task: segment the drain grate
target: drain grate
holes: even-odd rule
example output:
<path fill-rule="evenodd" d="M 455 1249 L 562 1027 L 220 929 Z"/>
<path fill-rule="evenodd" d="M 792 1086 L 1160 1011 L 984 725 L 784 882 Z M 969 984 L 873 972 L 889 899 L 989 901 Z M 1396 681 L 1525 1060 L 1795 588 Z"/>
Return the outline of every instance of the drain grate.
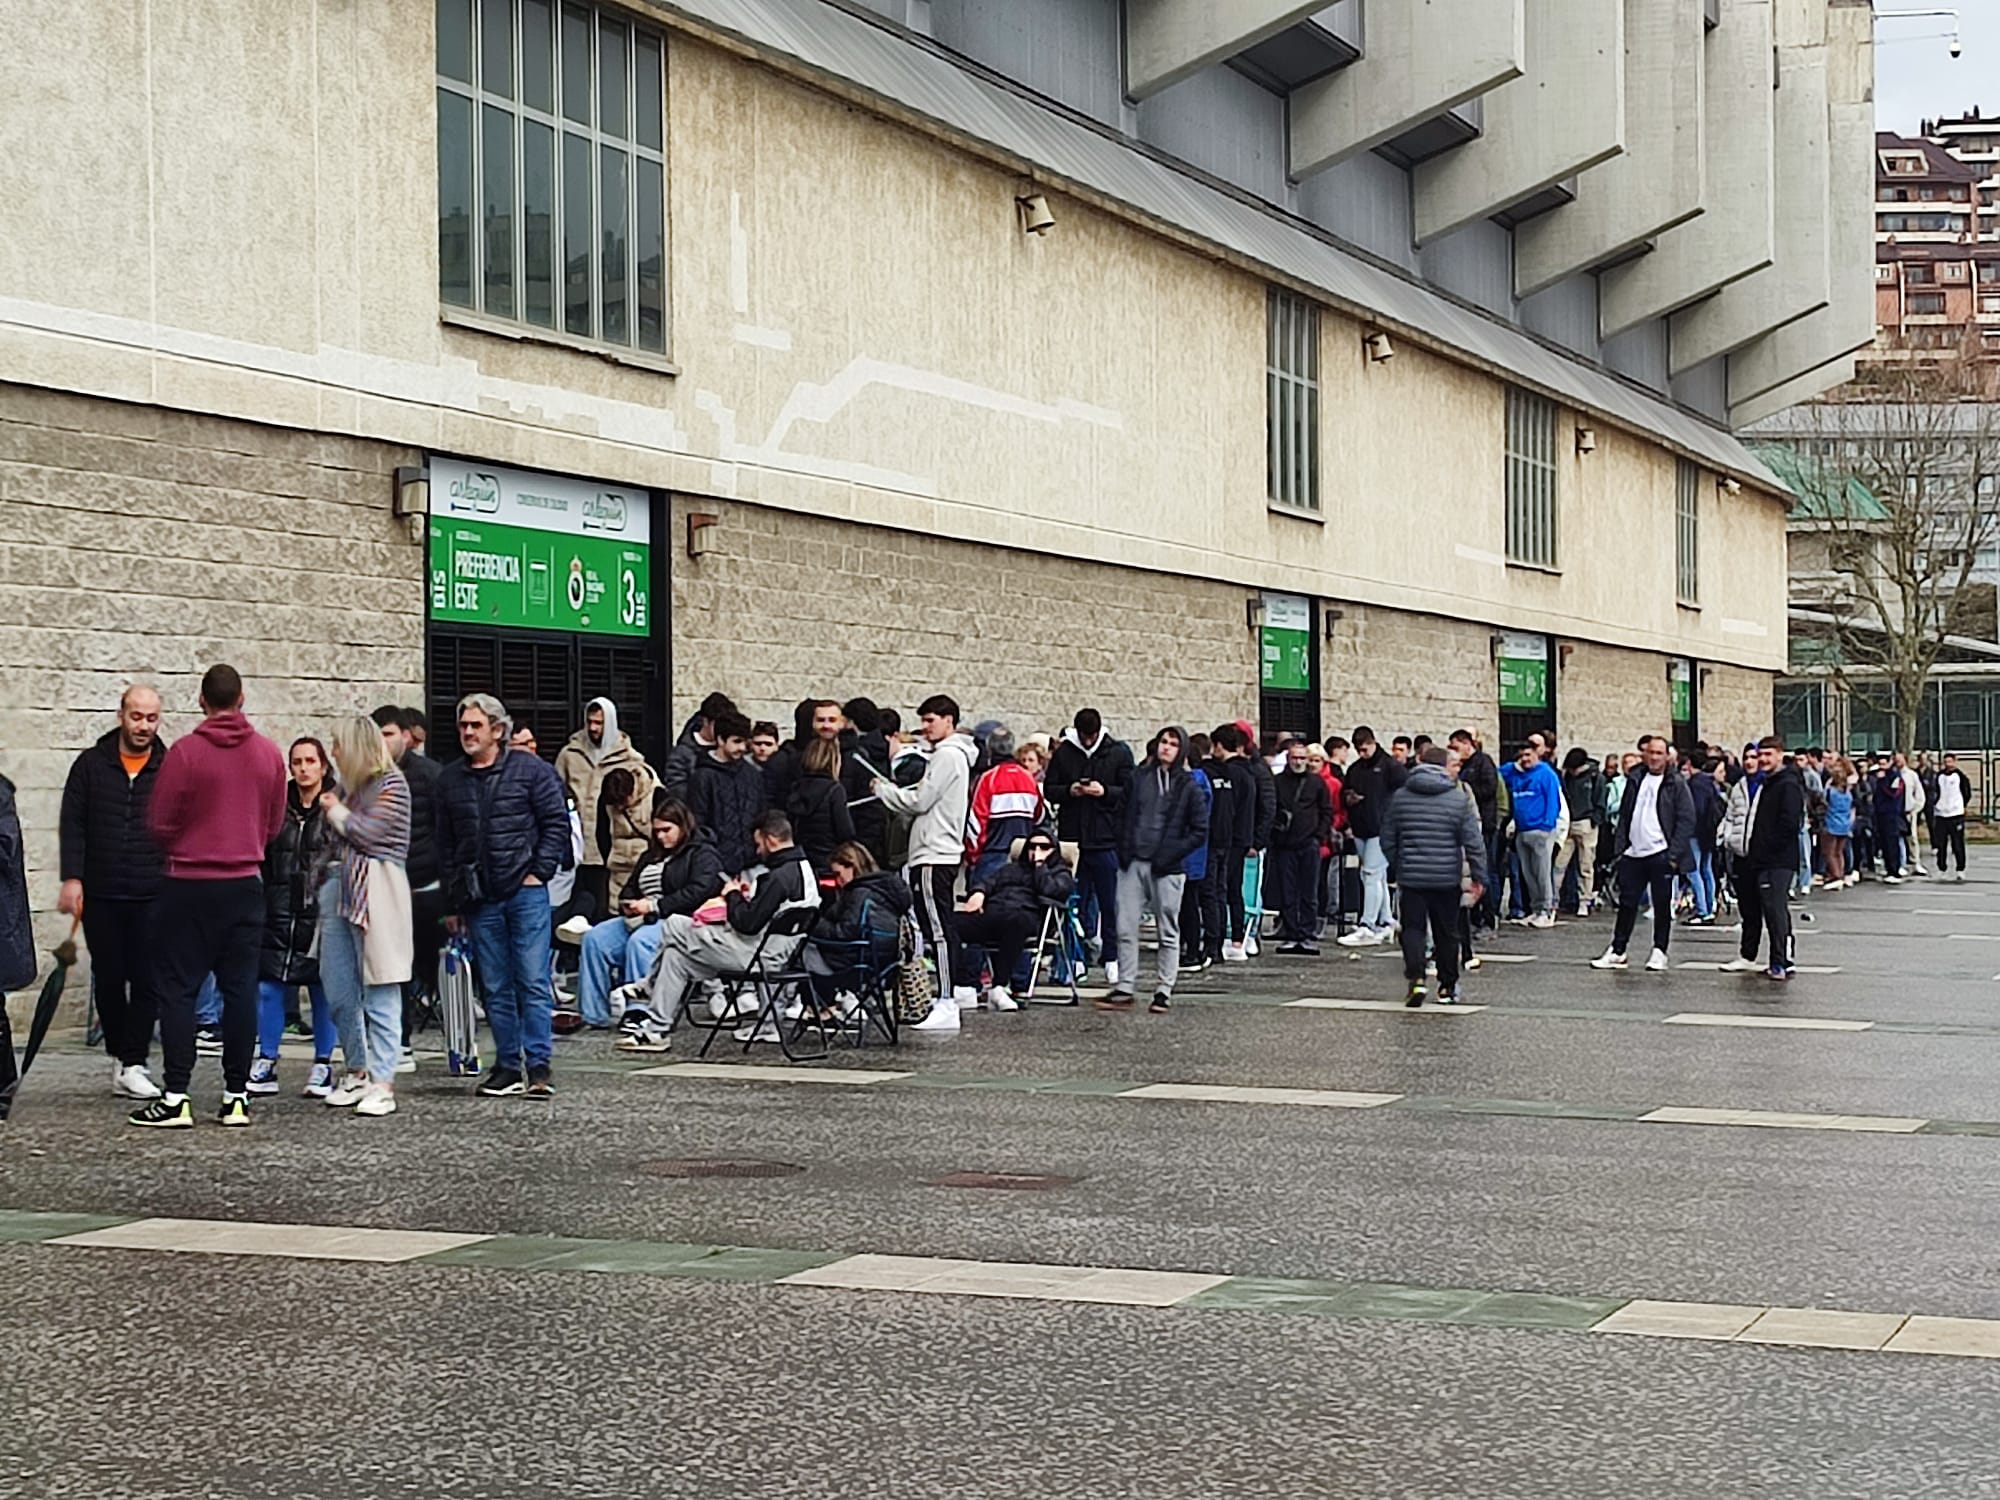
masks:
<path fill-rule="evenodd" d="M 807 1170 L 800 1164 L 745 1158 L 670 1158 L 644 1162 L 641 1168 L 647 1175 L 666 1178 L 719 1178 L 732 1179 L 773 1178 L 799 1174 Z"/>
<path fill-rule="evenodd" d="M 1082 1179 L 1074 1177 L 1046 1174 L 964 1171 L 950 1174 L 930 1181 L 928 1185 L 940 1187 L 1032 1191 L 1047 1191 L 1071 1186 Z"/>

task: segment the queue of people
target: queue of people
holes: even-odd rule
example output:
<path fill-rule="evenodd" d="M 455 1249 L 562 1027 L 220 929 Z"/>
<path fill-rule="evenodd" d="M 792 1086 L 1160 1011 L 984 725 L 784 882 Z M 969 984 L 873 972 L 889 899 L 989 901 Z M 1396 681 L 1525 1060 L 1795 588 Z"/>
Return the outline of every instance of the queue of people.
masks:
<path fill-rule="evenodd" d="M 1604 761 L 1541 732 L 1499 765 L 1472 729 L 1380 740 L 1367 725 L 1322 744 L 1284 737 L 1261 747 L 1248 723 L 1160 728 L 1137 754 L 1086 707 L 1059 734 L 1017 734 L 995 720 L 967 732 L 949 695 L 925 699 L 906 738 L 900 717 L 865 698 L 801 702 L 788 740 L 711 693 L 655 770 L 600 697 L 550 764 L 499 700 L 475 692 L 456 705 L 456 760 L 427 757 L 423 715 L 389 705 L 279 749 L 245 717 L 241 676 L 220 664 L 202 679 L 200 725 L 168 747 L 157 691 L 133 685 L 112 728 L 75 758 L 62 800 L 60 908 L 82 921 L 114 1089 L 144 1128 L 188 1128 L 196 1057 L 221 1054 L 223 1125 L 246 1125 L 250 1098 L 279 1092 L 282 1038 L 311 1038 L 304 1094 L 367 1117 L 388 1116 L 447 933 L 468 943 L 495 1052 L 477 1094 L 550 1099 L 557 1026 L 616 1031 L 622 1050 L 665 1052 L 687 1006 L 701 1004 L 745 1041 L 776 1040 L 772 1019 L 720 982 L 754 956 L 805 963 L 813 1018 L 847 1025 L 857 1008 L 842 952 L 901 955 L 929 978 L 920 1031 L 951 1031 L 974 1009 L 1013 1013 L 1036 978 L 1030 944 L 1058 929 L 1056 963 L 1071 980 L 1102 967 L 1101 1009 L 1169 1013 L 1181 974 L 1252 959 L 1265 912 L 1275 915 L 1277 956 L 1312 956 L 1330 926 L 1349 948 L 1401 940 L 1409 1005 L 1457 1003 L 1481 933 L 1509 917 L 1532 931 L 1616 901 L 1610 941 L 1593 967 L 1622 970 L 1640 921 L 1650 916 L 1649 971 L 1666 969 L 1675 920 L 1712 925 L 1732 905 L 1742 916 L 1741 956 L 1725 967 L 1786 980 L 1795 972 L 1792 908 L 1811 888 L 1845 889 L 1879 862 L 1886 882 L 1919 871 L 1917 827 L 1927 829 L 1940 871 L 1962 877 L 1970 780 L 1956 764 L 1885 754 L 1867 766 L 1764 738 L 1738 758 L 1704 745 L 1678 755 L 1655 733 Z M 574 991 L 558 993 L 558 933 L 576 944 Z M 1157 953 L 1143 986 L 1145 927 Z M 156 1028 L 164 1072 L 149 1067 Z"/>

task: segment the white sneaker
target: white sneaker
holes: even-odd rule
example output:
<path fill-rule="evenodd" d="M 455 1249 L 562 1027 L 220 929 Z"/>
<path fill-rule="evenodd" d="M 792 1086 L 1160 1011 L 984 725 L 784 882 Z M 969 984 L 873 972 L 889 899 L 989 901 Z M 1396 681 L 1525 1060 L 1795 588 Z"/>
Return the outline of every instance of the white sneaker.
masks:
<path fill-rule="evenodd" d="M 1224 944 L 1223 955 L 1224 963 L 1240 963 L 1249 961 L 1249 956 L 1241 943 L 1232 943 Z"/>
<path fill-rule="evenodd" d="M 985 999 L 987 1007 L 996 1012 L 1011 1012 L 1019 1010 L 1019 1005 L 1006 987 L 995 985 L 988 989 Z"/>
<path fill-rule="evenodd" d="M 732 1018 L 748 1021 L 755 1018 L 757 1003 L 754 993 L 746 992 L 736 996 L 720 990 L 709 998 L 708 1006 L 711 1019 L 719 1021 Z"/>
<path fill-rule="evenodd" d="M 1764 971 L 1765 966 L 1757 960 L 1744 958 L 1739 956 L 1720 966 L 1722 972 L 1737 973 L 1759 973 Z"/>
<path fill-rule="evenodd" d="M 1537 929 L 1550 929 L 1557 925 L 1557 919 L 1552 913 L 1544 912 L 1530 918 L 1527 925 Z"/>
<path fill-rule="evenodd" d="M 919 1031 L 957 1031 L 961 1029 L 958 1007 L 953 999 L 941 998 L 935 1003 L 928 1017 L 908 1029 Z"/>
<path fill-rule="evenodd" d="M 394 1070 L 396 1074 L 414 1074 L 417 1069 L 417 1063 L 413 1049 L 406 1046 L 400 1049 L 398 1062 Z"/>
<path fill-rule="evenodd" d="M 324 1103 L 331 1107 L 342 1108 L 356 1107 L 371 1085 L 365 1074 L 350 1072 L 324 1097 Z"/>
<path fill-rule="evenodd" d="M 954 986 L 951 992 L 951 1001 L 959 1010 L 978 1009 L 980 997 L 978 989 L 973 986 Z"/>
<path fill-rule="evenodd" d="M 610 992 L 607 1003 L 614 1019 L 621 1017 L 626 1011 L 646 1009 L 650 998 L 648 986 L 643 982 L 635 982 L 620 985 Z"/>
<path fill-rule="evenodd" d="M 1905 882 L 1902 876 L 1885 876 L 1883 884 L 1897 886 Z"/>
<path fill-rule="evenodd" d="M 1119 975 L 1119 967 L 1116 959 L 1106 959 L 1103 964 L 1104 977 L 1107 985 L 1113 988 L 1117 987 Z"/>
<path fill-rule="evenodd" d="M 393 1091 L 387 1086 L 370 1082 L 366 1086 L 354 1108 L 357 1115 L 375 1117 L 384 1116 L 394 1113 L 397 1107 Z"/>
<path fill-rule="evenodd" d="M 1625 970 L 1628 966 L 1627 955 L 1608 947 L 1603 954 L 1590 962 L 1591 968 L 1601 970 Z"/>
<path fill-rule="evenodd" d="M 733 1034 L 735 1041 L 745 1044 L 760 1043 L 777 1044 L 781 1039 L 777 1022 L 773 1020 L 767 1020 L 760 1025 L 753 1026 L 748 1024 L 737 1028 Z"/>
<path fill-rule="evenodd" d="M 1918 877 L 1928 878 L 1930 871 L 1920 863 L 1913 862 L 1910 868 L 1910 873 Z"/>
<path fill-rule="evenodd" d="M 1336 938 L 1337 945 L 1348 947 L 1370 946 L 1379 941 L 1372 929 L 1364 928 L 1357 928 Z"/>
<path fill-rule="evenodd" d="M 1668 971 L 1670 964 L 1669 956 L 1664 950 L 1654 947 L 1645 967 L 1648 972 L 1659 973 Z"/>
<path fill-rule="evenodd" d="M 555 935 L 558 940 L 573 945 L 578 945 L 591 929 L 591 922 L 580 914 L 566 921 L 555 929 Z"/>
<path fill-rule="evenodd" d="M 143 1064 L 124 1066 L 114 1063 L 112 1074 L 112 1089 L 115 1096 L 140 1101 L 150 1101 L 161 1097 L 162 1090 L 150 1077 L 147 1067 Z"/>
<path fill-rule="evenodd" d="M 305 1096 L 324 1099 L 333 1091 L 335 1080 L 330 1064 L 316 1062 L 311 1068 L 308 1080 L 302 1092 Z"/>

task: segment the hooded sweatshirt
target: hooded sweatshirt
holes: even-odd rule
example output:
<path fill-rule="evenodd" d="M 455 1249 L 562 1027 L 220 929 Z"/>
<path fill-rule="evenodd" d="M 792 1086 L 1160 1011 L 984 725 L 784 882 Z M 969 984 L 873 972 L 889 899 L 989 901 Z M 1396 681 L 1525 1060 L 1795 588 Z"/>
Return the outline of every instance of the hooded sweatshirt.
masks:
<path fill-rule="evenodd" d="M 166 859 L 169 879 L 228 880 L 256 877 L 260 873 L 267 846 L 284 825 L 289 782 L 283 755 L 275 743 L 254 730 L 240 709 L 210 716 L 172 746 L 160 768 L 149 808 L 152 831 Z"/>
<path fill-rule="evenodd" d="M 915 817 L 910 833 L 907 861 L 912 865 L 958 865 L 963 859 L 971 789 L 971 771 L 978 752 L 970 736 L 958 731 L 934 747 L 921 780 L 911 787 L 877 786 L 882 807 L 892 812 Z"/>
<path fill-rule="evenodd" d="M 657 780 L 642 756 L 619 727 L 617 708 L 609 698 L 593 698 L 587 708 L 601 709 L 604 715 L 604 731 L 599 742 L 592 744 L 587 726 L 574 733 L 557 756 L 554 767 L 575 802 L 582 827 L 593 832 L 598 827 L 598 810 L 603 780 L 612 769 L 621 767 L 631 770 L 638 779 L 641 798 L 631 805 L 640 809 L 650 805 L 650 791 Z M 586 838 L 581 864 L 600 867 L 608 861 L 594 838 Z"/>

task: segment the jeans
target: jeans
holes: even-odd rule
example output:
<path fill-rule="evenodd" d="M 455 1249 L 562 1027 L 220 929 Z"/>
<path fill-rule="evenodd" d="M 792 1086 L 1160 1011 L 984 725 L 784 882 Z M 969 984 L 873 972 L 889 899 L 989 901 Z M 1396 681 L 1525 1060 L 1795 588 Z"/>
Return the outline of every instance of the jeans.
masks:
<path fill-rule="evenodd" d="M 1317 937 L 1317 895 L 1319 855 L 1316 847 L 1309 844 L 1299 848 L 1272 849 L 1266 857 L 1271 859 L 1277 907 L 1280 919 L 1280 940 L 1287 943 L 1311 944 Z"/>
<path fill-rule="evenodd" d="M 123 1065 L 144 1065 L 148 1060 L 158 1007 L 154 977 L 153 918 L 156 902 L 89 899 L 86 904 L 82 926 L 92 965 L 93 993 L 107 1055 Z"/>
<path fill-rule="evenodd" d="M 1481 919 L 1489 927 L 1497 927 L 1501 914 L 1501 900 L 1510 862 L 1508 841 L 1503 830 L 1497 828 L 1486 834 L 1489 878 L 1486 884 L 1480 908 Z"/>
<path fill-rule="evenodd" d="M 552 1055 L 551 913 L 547 889 L 539 885 L 524 885 L 505 900 L 480 902 L 468 915 L 478 973 L 496 1049 L 495 1067 L 514 1071 L 548 1069 Z"/>
<path fill-rule="evenodd" d="M 1374 930 L 1386 929 L 1390 924 L 1388 893 L 1388 863 L 1379 837 L 1357 839 L 1363 897 L 1360 925 L 1364 928 Z"/>
<path fill-rule="evenodd" d="M 392 1085 L 400 1053 L 402 1030 L 402 983 L 368 984 L 364 977 L 364 930 L 340 915 L 338 876 L 323 885 L 319 900 L 319 962 L 328 1005 L 339 1036 L 346 1070 L 350 1073 L 362 1072 L 376 1084 Z"/>
<path fill-rule="evenodd" d="M 1424 978 L 1427 941 L 1438 968 L 1438 993 L 1455 994 L 1459 978 L 1460 950 L 1458 930 L 1461 896 L 1459 888 L 1414 889 L 1406 886 L 1398 888 L 1402 920 L 1401 941 L 1406 980 L 1413 986 L 1420 984 Z"/>
<path fill-rule="evenodd" d="M 224 1003 L 216 974 L 212 971 L 203 978 L 195 1000 L 195 1019 L 198 1028 L 220 1028 L 224 1013 Z"/>
<path fill-rule="evenodd" d="M 1528 916 L 1553 912 L 1555 906 L 1552 864 L 1554 829 L 1517 831 L 1516 840 L 1519 853 L 1524 894 L 1523 907 Z"/>
<path fill-rule="evenodd" d="M 1628 853 L 1618 862 L 1618 904 L 1611 950 L 1621 954 L 1625 953 L 1637 920 L 1642 901 L 1650 892 L 1653 920 L 1653 946 L 1664 954 L 1670 945 L 1673 913 L 1672 898 L 1673 864 L 1671 855 L 1665 851 L 1640 856 Z"/>
<path fill-rule="evenodd" d="M 650 973 L 664 936 L 661 922 L 649 922 L 630 929 L 623 917 L 614 917 L 592 927 L 581 943 L 578 977 L 578 1005 L 585 1022 L 594 1027 L 609 1027 L 616 1019 L 608 1004 L 613 975 L 627 983 L 639 980 Z"/>
<path fill-rule="evenodd" d="M 1076 882 L 1084 901 L 1084 935 L 1087 941 L 1094 936 L 1100 941 L 1102 954 L 1107 956 L 1115 952 L 1118 932 L 1118 892 L 1120 873 L 1115 849 L 1092 849 L 1080 851 Z M 1090 920 L 1090 907 L 1095 904 L 1099 921 L 1094 932 Z"/>
<path fill-rule="evenodd" d="M 337 1038 L 324 983 L 316 981 L 302 986 L 276 980 L 261 980 L 259 986 L 258 1015 L 258 1055 L 273 1060 L 278 1059 L 285 1022 L 286 1000 L 300 987 L 308 991 L 311 1008 L 315 1060 L 325 1061 L 331 1058 Z"/>
<path fill-rule="evenodd" d="M 1715 880 L 1713 851 L 1697 844 L 1695 848 L 1695 866 L 1686 878 L 1692 895 L 1697 915 L 1706 918 L 1715 915 L 1717 889 Z"/>
<path fill-rule="evenodd" d="M 1150 907 L 1155 914 L 1158 943 L 1157 960 L 1157 993 L 1170 995 L 1177 977 L 1180 956 L 1179 915 L 1185 878 L 1182 874 L 1154 875 L 1150 861 L 1136 860 L 1120 872 L 1116 899 L 1118 912 L 1117 951 L 1119 966 L 1117 993 L 1130 994 L 1136 992 L 1140 961 L 1138 929 L 1143 910 Z"/>
<path fill-rule="evenodd" d="M 256 1042 L 259 965 L 265 919 L 265 897 L 260 877 L 222 880 L 167 879 L 156 910 L 156 955 L 165 1092 L 182 1096 L 188 1091 L 196 1058 L 197 995 L 212 973 L 220 999 L 225 1091 L 243 1094 Z"/>
<path fill-rule="evenodd" d="M 1798 862 L 1794 870 L 1792 888 L 1797 894 L 1804 895 L 1810 893 L 1813 870 L 1812 851 L 1812 836 L 1808 828 L 1802 825 L 1798 835 Z"/>

